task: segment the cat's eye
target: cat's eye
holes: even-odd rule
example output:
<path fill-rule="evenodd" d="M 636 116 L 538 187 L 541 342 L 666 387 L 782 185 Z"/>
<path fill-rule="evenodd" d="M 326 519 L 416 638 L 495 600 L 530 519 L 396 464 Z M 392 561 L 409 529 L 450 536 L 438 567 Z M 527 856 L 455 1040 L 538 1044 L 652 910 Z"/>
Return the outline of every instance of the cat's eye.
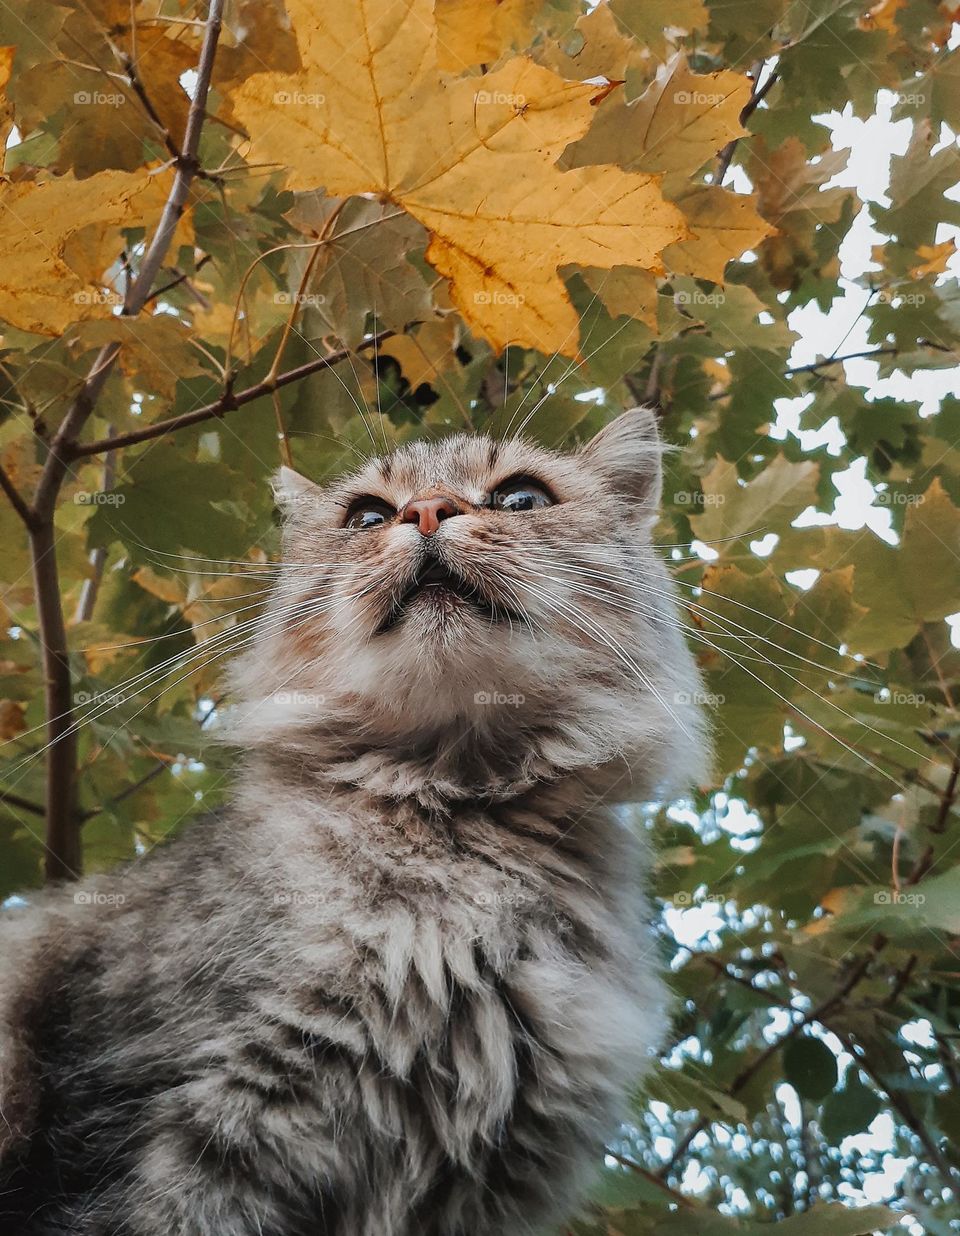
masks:
<path fill-rule="evenodd" d="M 381 526 L 393 518 L 396 512 L 389 504 L 382 500 L 374 497 L 364 497 L 352 503 L 344 525 L 347 529 L 369 529 Z"/>
<path fill-rule="evenodd" d="M 494 509 L 514 513 L 530 511 L 553 505 L 554 500 L 544 487 L 527 478 L 515 478 L 500 485 L 490 494 L 490 503 Z"/>

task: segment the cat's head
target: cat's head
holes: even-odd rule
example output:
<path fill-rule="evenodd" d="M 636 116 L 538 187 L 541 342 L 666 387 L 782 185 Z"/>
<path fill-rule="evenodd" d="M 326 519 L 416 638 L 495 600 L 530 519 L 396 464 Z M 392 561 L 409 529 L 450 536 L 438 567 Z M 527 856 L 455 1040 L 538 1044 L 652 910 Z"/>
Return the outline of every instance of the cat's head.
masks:
<path fill-rule="evenodd" d="M 692 748 L 703 741 L 695 705 L 697 674 L 683 641 L 667 576 L 649 541 L 659 506 L 662 451 L 652 413 L 638 408 L 619 417 L 579 450 L 563 454 L 519 440 L 462 435 L 408 445 L 323 488 L 285 467 L 276 478 L 276 497 L 284 516 L 284 565 L 258 640 L 236 670 L 243 741 L 314 748 L 334 758 L 377 762 L 391 753 L 407 767 L 445 766 L 438 777 L 463 776 L 471 792 L 619 761 L 643 779 L 646 794 L 673 771 L 682 779 L 697 767 Z"/>

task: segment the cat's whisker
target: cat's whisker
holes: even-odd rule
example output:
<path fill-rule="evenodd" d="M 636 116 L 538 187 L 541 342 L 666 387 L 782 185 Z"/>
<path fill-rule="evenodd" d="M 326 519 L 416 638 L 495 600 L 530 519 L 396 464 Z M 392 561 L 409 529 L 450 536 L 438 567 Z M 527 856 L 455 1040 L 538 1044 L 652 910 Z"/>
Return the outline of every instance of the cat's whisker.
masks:
<path fill-rule="evenodd" d="M 148 700 L 146 704 L 117 728 L 106 742 L 109 743 L 119 732 L 177 685 L 214 662 L 251 645 L 265 634 L 270 634 L 295 624 L 288 615 L 265 631 L 255 631 L 242 640 L 219 650 L 200 666 L 195 666 L 171 683 L 167 683 L 159 693 Z M 376 585 L 372 585 L 359 593 L 342 596 L 337 603 L 320 608 L 318 603 L 306 605 L 301 614 L 294 615 L 294 619 L 304 621 L 325 612 L 333 612 L 351 602 L 367 594 Z M 278 686 L 277 691 L 283 688 Z"/>
<path fill-rule="evenodd" d="M 816 669 L 825 671 L 836 677 L 849 679 L 853 681 L 862 681 L 862 674 L 852 673 L 818 662 L 802 654 L 777 643 L 769 638 L 729 618 L 723 617 L 722 621 L 744 633 L 750 638 L 758 640 L 789 656 L 793 657 Z M 633 593 L 638 586 L 626 576 L 616 577 L 590 570 L 585 570 L 572 565 L 550 564 L 551 569 L 559 571 L 566 576 L 597 578 L 618 584 L 620 588 L 629 588 Z M 713 611 L 692 601 L 685 601 L 685 606 L 706 618 L 718 621 Z M 642 584 L 642 590 L 669 600 L 675 600 L 667 590 L 654 588 L 648 581 L 649 577 Z M 842 655 L 839 649 L 824 642 L 824 646 L 832 649 L 838 656 Z M 772 623 L 776 620 L 760 611 L 756 612 Z M 798 630 L 807 640 L 814 638 Z M 742 638 L 727 630 L 731 638 Z M 709 593 L 709 596 L 722 595 Z"/>
<path fill-rule="evenodd" d="M 737 657 L 729 648 L 716 645 L 705 633 L 681 624 L 676 625 L 723 656 L 763 685 L 781 700 L 829 737 L 876 771 L 883 772 L 879 768 L 828 728 L 811 717 L 795 703 L 758 675 L 749 670 L 742 662 L 747 658 Z M 823 694 L 769 658 L 758 658 L 766 665 L 784 674 L 793 682 L 850 720 L 879 737 L 892 742 L 914 756 L 924 758 L 924 753 L 918 751 L 890 735 L 885 734 L 862 719 L 853 716 L 827 694 Z M 717 634 L 744 643 L 754 655 L 758 651 L 748 644 L 746 638 L 738 633 L 725 630 L 721 626 Z M 647 616 L 663 618 L 662 611 L 646 608 Z M 704 610 L 704 616 L 718 626 L 719 622 L 712 613 Z M 595 590 L 591 590 L 588 595 L 610 600 Z M 900 782 L 889 774 L 882 774 L 900 787 Z M 659 592 L 666 600 L 674 600 L 668 592 Z M 819 667 L 817 662 L 810 662 L 815 666 L 829 670 L 829 667 Z M 642 613 L 645 607 L 638 605 Z"/>
<path fill-rule="evenodd" d="M 301 599 L 245 621 L 179 653 L 154 666 L 110 687 L 90 701 L 90 706 L 56 739 L 40 748 L 10 770 L 15 772 L 41 755 L 51 746 L 76 732 L 85 725 L 97 719 L 105 713 L 121 706 L 131 694 L 149 689 L 152 684 L 177 672 L 192 661 L 199 661 L 185 677 L 201 672 L 209 662 L 202 659 L 221 645 L 226 644 L 224 652 L 231 649 L 235 640 L 238 648 L 246 635 L 256 636 L 288 621 L 301 609 L 305 610 L 312 604 Z M 47 723 L 42 723 L 12 738 L 0 743 L 0 748 L 32 734 L 47 729 Z M 310 613 L 319 613 L 333 606 L 325 598 L 316 602 L 316 607 Z M 76 715 L 78 708 L 74 707 L 68 712 L 59 715 L 54 720 Z M 170 690 L 173 684 L 168 684 L 164 691 Z"/>
<path fill-rule="evenodd" d="M 840 653 L 839 647 L 812 635 L 761 610 L 721 593 L 714 592 L 699 585 L 688 584 L 678 580 L 670 579 L 672 583 L 688 589 L 700 595 L 729 602 L 788 631 L 827 649 L 836 654 L 859 660 L 853 653 Z M 634 586 L 638 574 L 643 581 L 646 588 L 648 579 L 658 579 L 659 577 L 649 575 L 641 570 L 630 575 L 624 573 L 624 568 L 618 568 L 619 574 L 608 576 L 621 586 Z M 558 563 L 558 568 L 574 569 L 574 565 L 565 558 Z M 859 663 L 872 668 L 880 668 L 865 658 Z M 538 552 L 543 553 L 545 549 L 541 548 Z"/>
<path fill-rule="evenodd" d="M 637 663 L 623 649 L 619 642 L 612 639 L 609 634 L 578 607 L 558 600 L 536 586 L 517 580 L 518 585 L 533 594 L 562 617 L 566 616 L 571 623 L 585 634 L 592 635 L 611 650 L 614 654 L 639 680 L 650 692 L 681 731 L 692 741 L 693 737 Z"/>

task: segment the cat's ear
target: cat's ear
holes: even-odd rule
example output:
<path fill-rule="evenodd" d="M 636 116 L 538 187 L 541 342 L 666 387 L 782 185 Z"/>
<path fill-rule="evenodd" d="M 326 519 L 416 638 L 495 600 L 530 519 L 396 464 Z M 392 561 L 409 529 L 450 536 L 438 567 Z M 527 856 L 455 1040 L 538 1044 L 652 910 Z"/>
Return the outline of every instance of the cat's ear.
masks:
<path fill-rule="evenodd" d="M 274 499 L 278 508 L 285 517 L 290 517 L 300 507 L 317 503 L 321 500 L 322 492 L 319 486 L 290 467 L 283 465 L 273 475 L 271 482 Z"/>
<path fill-rule="evenodd" d="M 652 520 L 658 513 L 662 488 L 662 456 L 664 448 L 660 440 L 655 413 L 650 409 L 638 407 L 624 413 L 608 424 L 580 449 L 580 454 L 607 477 L 614 488 L 641 508 L 639 513 Z"/>

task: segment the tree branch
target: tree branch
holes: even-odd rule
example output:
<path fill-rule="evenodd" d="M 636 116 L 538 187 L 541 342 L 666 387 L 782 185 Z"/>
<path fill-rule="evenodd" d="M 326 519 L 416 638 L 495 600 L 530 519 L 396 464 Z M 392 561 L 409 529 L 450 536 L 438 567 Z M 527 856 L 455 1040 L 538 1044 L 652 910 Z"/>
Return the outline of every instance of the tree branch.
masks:
<path fill-rule="evenodd" d="M 730 1085 L 727 1092 L 732 1097 L 741 1091 L 775 1054 L 799 1034 L 808 1025 L 820 1022 L 839 1004 L 843 1001 L 864 977 L 881 949 L 887 944 L 885 937 L 878 935 L 863 956 L 851 965 L 846 977 L 834 992 L 794 1023 L 786 1033 L 765 1048 L 739 1072 Z M 705 1116 L 695 1123 L 682 1138 L 670 1159 L 658 1173 L 661 1179 L 666 1179 L 688 1151 L 692 1142 L 711 1122 L 709 1116 Z"/>
<path fill-rule="evenodd" d="M 697 1209 L 696 1204 L 692 1199 L 673 1188 L 658 1176 L 633 1160 L 623 1156 L 606 1146 L 604 1153 L 613 1159 L 665 1193 L 670 1199 L 686 1209 Z"/>
<path fill-rule="evenodd" d="M 47 742 L 46 757 L 46 874 L 48 879 L 75 878 L 80 872 L 81 851 L 76 802 L 77 738 L 73 720 L 72 681 L 55 546 L 54 517 L 59 492 L 73 457 L 74 443 L 92 413 L 119 355 L 120 345 L 116 342 L 104 345 L 72 403 L 50 445 L 30 514 L 31 555 L 46 687 Z M 197 83 L 188 116 L 181 157 L 177 160 L 173 185 L 137 276 L 124 297 L 123 316 L 135 316 L 145 305 L 186 206 L 192 182 L 199 169 L 198 151 L 225 0 L 210 0 L 197 72 Z"/>
<path fill-rule="evenodd" d="M 759 84 L 765 62 L 761 61 L 756 67 L 753 82 L 753 87 L 750 98 L 740 113 L 740 124 L 744 125 L 779 79 L 777 71 L 773 70 L 761 88 Z M 721 186 L 726 175 L 740 139 L 738 138 L 728 143 L 720 153 L 714 184 Z"/>
<path fill-rule="evenodd" d="M 42 805 L 33 802 L 15 793 L 0 789 L 0 803 L 5 803 L 31 814 L 42 817 L 45 817 L 45 809 Z"/>
<path fill-rule="evenodd" d="M 33 516 L 29 506 L 15 486 L 6 471 L 0 465 L 0 487 L 6 495 L 16 513 L 29 529 L 33 521 Z"/>
<path fill-rule="evenodd" d="M 238 393 L 227 390 L 215 401 L 196 410 L 125 433 L 85 444 L 74 444 L 71 449 L 72 459 L 94 455 L 150 440 L 208 420 L 217 419 L 276 390 L 301 380 L 315 373 L 335 366 L 353 354 L 377 347 L 397 332 L 386 330 L 362 342 L 354 349 L 342 349 L 325 357 L 318 357 L 271 380 L 266 379 Z"/>

